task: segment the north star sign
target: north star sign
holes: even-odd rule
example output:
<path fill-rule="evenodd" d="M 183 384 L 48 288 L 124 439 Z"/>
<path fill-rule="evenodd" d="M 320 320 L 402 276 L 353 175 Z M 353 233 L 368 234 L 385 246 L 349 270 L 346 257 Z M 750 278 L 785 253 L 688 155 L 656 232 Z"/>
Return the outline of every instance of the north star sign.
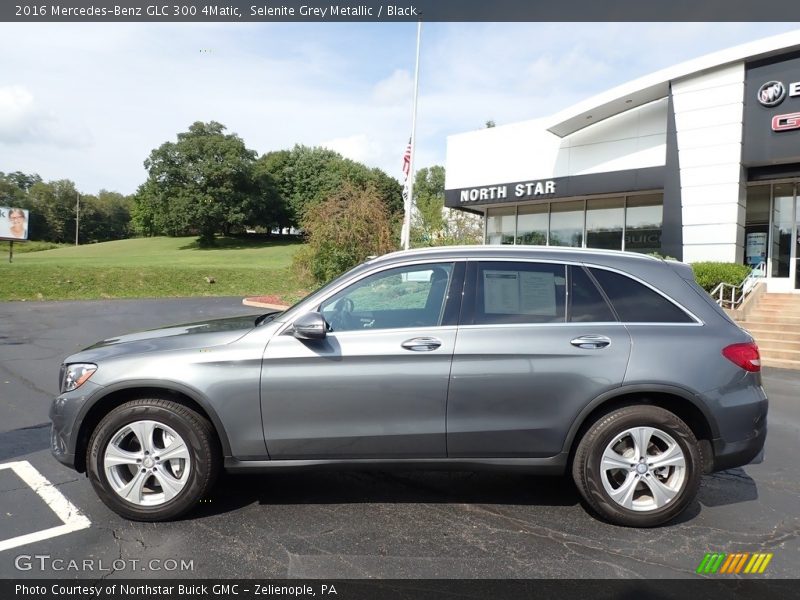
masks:
<path fill-rule="evenodd" d="M 500 185 L 460 190 L 460 203 L 495 200 L 501 200 L 509 197 L 509 185 Z M 513 189 L 514 197 L 518 198 L 527 197 L 532 197 L 544 195 L 550 195 L 555 193 L 555 182 L 551 180 L 514 184 Z"/>

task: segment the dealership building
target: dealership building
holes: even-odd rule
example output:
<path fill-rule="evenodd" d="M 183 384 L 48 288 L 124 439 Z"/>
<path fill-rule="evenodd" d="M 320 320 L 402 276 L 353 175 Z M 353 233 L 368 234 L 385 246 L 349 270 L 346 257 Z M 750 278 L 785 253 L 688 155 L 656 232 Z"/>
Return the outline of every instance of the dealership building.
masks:
<path fill-rule="evenodd" d="M 665 69 L 613 89 L 549 117 L 450 136 L 447 145 L 446 206 L 483 214 L 486 243 L 570 246 L 660 253 L 688 262 L 712 260 L 765 266 L 769 292 L 800 291 L 800 43 L 800 31 L 743 45 Z"/>

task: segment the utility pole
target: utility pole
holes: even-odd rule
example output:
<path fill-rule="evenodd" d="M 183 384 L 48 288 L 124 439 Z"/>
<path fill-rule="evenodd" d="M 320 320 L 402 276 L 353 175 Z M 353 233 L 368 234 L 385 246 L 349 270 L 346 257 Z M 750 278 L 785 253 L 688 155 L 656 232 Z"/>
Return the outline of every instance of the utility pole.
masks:
<path fill-rule="evenodd" d="M 75 241 L 75 245 L 78 246 L 79 244 L 79 229 L 80 207 L 80 196 L 79 192 L 76 192 L 76 224 Z"/>

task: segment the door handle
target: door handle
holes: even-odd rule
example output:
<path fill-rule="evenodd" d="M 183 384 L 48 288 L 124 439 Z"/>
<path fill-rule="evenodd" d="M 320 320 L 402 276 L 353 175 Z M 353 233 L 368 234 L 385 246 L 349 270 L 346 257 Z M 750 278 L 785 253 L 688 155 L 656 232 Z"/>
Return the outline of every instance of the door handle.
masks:
<path fill-rule="evenodd" d="M 600 349 L 609 346 L 611 342 L 610 338 L 600 335 L 585 335 L 573 339 L 569 342 L 574 346 L 584 349 Z"/>
<path fill-rule="evenodd" d="M 401 343 L 401 346 L 405 349 L 418 352 L 431 351 L 439 348 L 442 344 L 441 340 L 433 337 L 420 337 L 407 340 Z"/>

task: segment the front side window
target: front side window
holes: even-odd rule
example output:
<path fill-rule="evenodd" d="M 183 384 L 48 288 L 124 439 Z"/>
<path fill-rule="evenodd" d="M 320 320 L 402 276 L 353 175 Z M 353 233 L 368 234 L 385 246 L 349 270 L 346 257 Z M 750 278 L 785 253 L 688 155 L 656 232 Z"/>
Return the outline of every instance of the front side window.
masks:
<path fill-rule="evenodd" d="M 436 326 L 440 325 L 453 269 L 453 263 L 437 263 L 393 268 L 364 278 L 348 287 L 327 300 L 319 307 L 331 332 Z"/>
<path fill-rule="evenodd" d="M 564 265 L 541 263 L 507 262 L 481 262 L 477 270 L 476 301 L 473 320 L 474 324 L 537 323 L 565 322 L 566 277 Z"/>
<path fill-rule="evenodd" d="M 693 323 L 694 321 L 687 313 L 663 296 L 652 289 L 624 275 L 603 269 L 590 268 L 590 272 L 600 285 L 613 306 L 621 321 L 631 323 Z"/>

